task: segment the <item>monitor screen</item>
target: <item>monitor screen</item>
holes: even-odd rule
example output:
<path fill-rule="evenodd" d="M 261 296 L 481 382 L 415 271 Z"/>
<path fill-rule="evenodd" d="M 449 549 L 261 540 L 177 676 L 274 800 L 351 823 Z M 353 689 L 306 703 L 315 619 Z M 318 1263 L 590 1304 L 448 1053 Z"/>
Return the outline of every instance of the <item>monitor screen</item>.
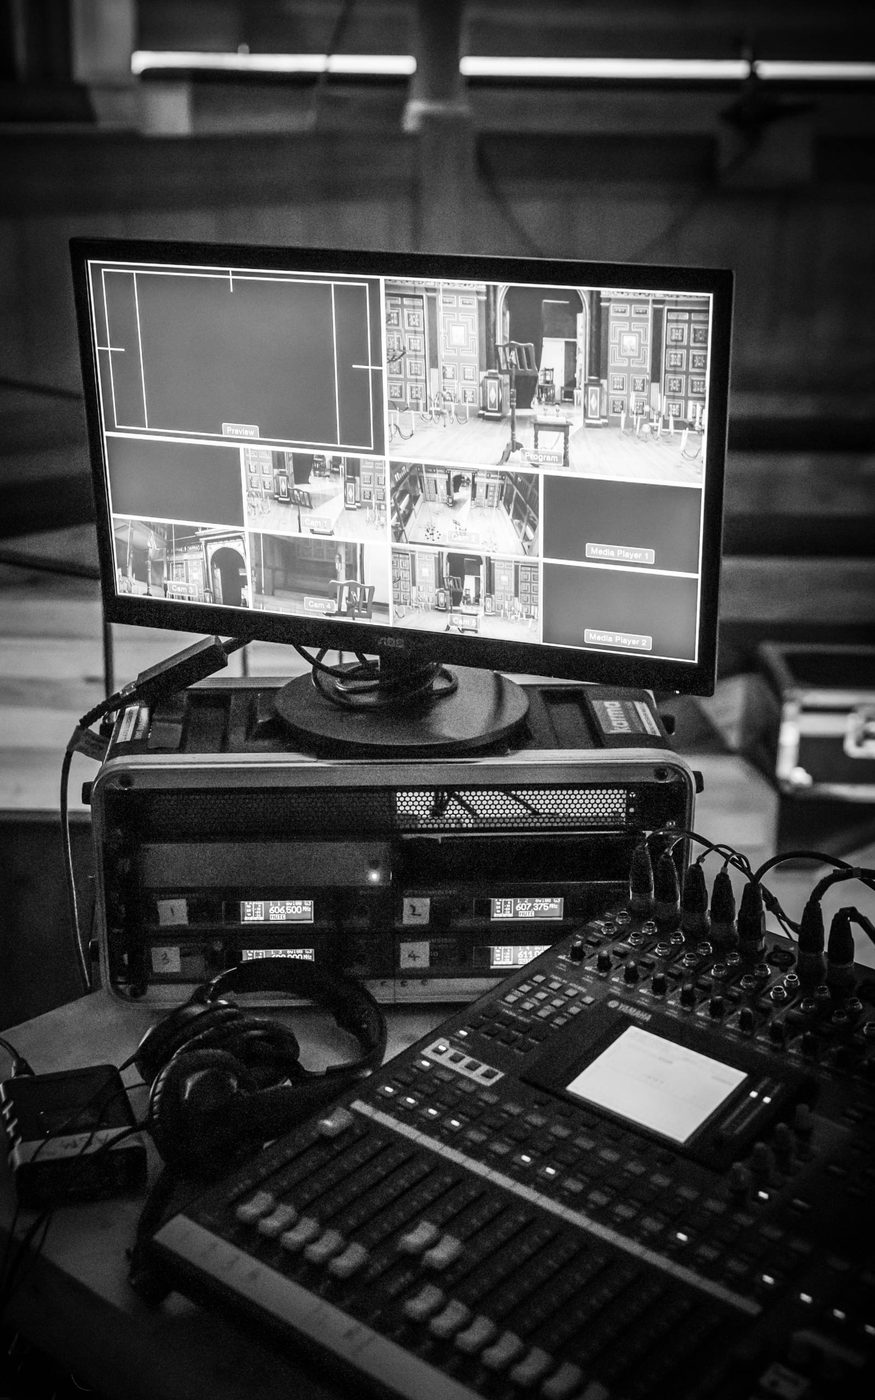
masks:
<path fill-rule="evenodd" d="M 74 239 L 73 258 L 106 615 L 116 621 L 550 676 L 708 694 L 714 685 L 732 284 L 728 271 L 556 261 Z"/>

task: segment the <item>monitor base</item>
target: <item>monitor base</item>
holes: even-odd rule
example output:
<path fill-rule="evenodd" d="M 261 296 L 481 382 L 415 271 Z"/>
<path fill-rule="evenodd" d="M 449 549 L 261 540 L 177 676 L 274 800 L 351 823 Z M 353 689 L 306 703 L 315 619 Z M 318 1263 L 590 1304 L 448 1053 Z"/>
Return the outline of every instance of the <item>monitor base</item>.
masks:
<path fill-rule="evenodd" d="M 411 758 L 468 754 L 495 747 L 516 735 L 524 723 L 528 707 L 527 695 L 520 686 L 495 672 L 456 666 L 441 668 L 436 695 L 428 695 L 411 704 L 386 704 L 373 708 L 334 704 L 309 675 L 298 677 L 283 686 L 276 698 L 276 710 L 287 730 L 304 749 L 352 757 L 368 755 L 389 758 Z M 456 684 L 449 686 L 442 677 L 448 672 Z"/>

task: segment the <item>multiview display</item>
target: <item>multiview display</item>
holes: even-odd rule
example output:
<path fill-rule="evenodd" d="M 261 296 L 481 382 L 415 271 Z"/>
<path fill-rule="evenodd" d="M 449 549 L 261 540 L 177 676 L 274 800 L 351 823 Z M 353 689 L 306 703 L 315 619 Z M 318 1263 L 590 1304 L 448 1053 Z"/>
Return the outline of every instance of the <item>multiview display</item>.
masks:
<path fill-rule="evenodd" d="M 106 499 L 113 543 L 115 594 L 361 626 L 365 652 L 368 628 L 393 629 L 696 663 L 703 575 L 703 529 L 714 308 L 711 293 L 610 285 L 556 285 L 208 264 L 88 259 L 87 273 Z"/>

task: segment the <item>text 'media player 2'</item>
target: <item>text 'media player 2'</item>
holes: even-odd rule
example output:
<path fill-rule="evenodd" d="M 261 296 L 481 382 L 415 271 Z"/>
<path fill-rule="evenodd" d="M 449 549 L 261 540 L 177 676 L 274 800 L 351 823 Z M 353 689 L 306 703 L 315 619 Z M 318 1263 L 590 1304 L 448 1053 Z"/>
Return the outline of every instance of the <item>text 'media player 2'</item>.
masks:
<path fill-rule="evenodd" d="M 108 615 L 119 620 L 470 666 L 704 693 L 713 688 L 729 359 L 732 274 L 723 271 L 543 261 L 75 239 L 73 263 Z"/>

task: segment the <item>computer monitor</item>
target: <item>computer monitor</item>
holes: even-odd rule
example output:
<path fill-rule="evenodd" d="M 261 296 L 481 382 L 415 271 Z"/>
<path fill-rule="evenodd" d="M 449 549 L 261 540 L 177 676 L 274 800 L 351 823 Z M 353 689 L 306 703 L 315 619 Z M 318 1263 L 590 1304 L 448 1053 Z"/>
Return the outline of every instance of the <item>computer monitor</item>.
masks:
<path fill-rule="evenodd" d="M 377 713 L 388 731 L 420 722 L 459 732 L 464 746 L 493 731 L 482 707 L 505 714 L 508 672 L 698 694 L 711 693 L 715 677 L 732 288 L 729 271 L 566 261 L 77 238 L 72 257 L 95 495 L 104 605 L 108 620 L 291 644 L 357 656 L 357 668 L 287 692 L 279 707 L 291 724 L 312 707 L 330 714 L 327 738 L 351 732 L 350 705 Z M 406 694 L 413 719 L 400 718 Z"/>

